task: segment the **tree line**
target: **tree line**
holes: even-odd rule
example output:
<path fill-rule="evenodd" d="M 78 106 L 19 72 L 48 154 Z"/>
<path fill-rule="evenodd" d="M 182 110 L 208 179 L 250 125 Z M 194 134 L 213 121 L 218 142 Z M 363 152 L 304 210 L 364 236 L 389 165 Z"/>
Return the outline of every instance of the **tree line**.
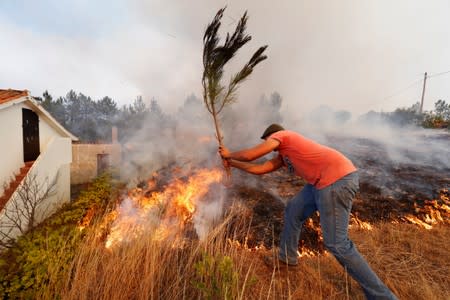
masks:
<path fill-rule="evenodd" d="M 97 100 L 92 99 L 91 97 L 71 90 L 65 96 L 55 99 L 50 95 L 48 91 L 44 92 L 42 97 L 36 98 L 47 111 L 60 123 L 83 142 L 111 142 L 111 129 L 113 125 L 119 128 L 119 140 L 124 141 L 132 132 L 141 128 L 145 120 L 150 118 L 156 120 L 160 123 L 170 126 L 170 118 L 164 114 L 156 99 L 152 99 L 148 106 L 139 95 L 131 104 L 120 107 L 113 99 L 107 96 Z"/>
<path fill-rule="evenodd" d="M 111 127 L 117 126 L 119 142 L 124 143 L 138 131 L 143 128 L 153 132 L 149 132 L 149 136 L 155 136 L 159 130 L 176 130 L 177 126 L 194 125 L 203 122 L 210 122 L 209 117 L 206 113 L 203 101 L 193 94 L 187 97 L 175 113 L 165 113 L 155 98 L 151 99 L 150 103 L 146 103 L 140 95 L 131 104 L 120 106 L 113 99 L 107 96 L 96 100 L 87 95 L 70 90 L 66 95 L 55 99 L 46 90 L 41 97 L 34 98 L 62 125 L 83 142 L 93 143 L 98 142 L 111 142 Z M 282 103 L 282 96 L 274 91 L 269 97 L 262 95 L 259 100 L 257 117 L 267 123 L 282 122 L 280 110 Z M 229 110 L 225 113 L 224 122 L 229 122 L 233 126 L 235 112 Z"/>
<path fill-rule="evenodd" d="M 398 108 L 392 112 L 379 112 L 371 111 L 360 117 L 360 121 L 373 121 L 382 122 L 399 126 L 417 126 L 425 128 L 445 128 L 450 129 L 450 104 L 441 99 L 436 101 L 434 106 L 434 110 L 426 111 L 421 114 L 419 113 L 420 103 L 418 102 L 409 107 Z"/>
<path fill-rule="evenodd" d="M 210 123 L 209 117 L 206 113 L 203 101 L 193 94 L 187 97 L 175 113 L 170 114 L 163 111 L 157 100 L 153 98 L 149 103 L 144 102 L 141 96 L 136 97 L 131 104 L 119 106 L 113 99 L 107 96 L 96 100 L 87 95 L 70 90 L 66 95 L 55 99 L 46 90 L 41 97 L 36 98 L 51 115 L 66 128 L 83 142 L 93 143 L 98 142 L 111 142 L 111 126 L 117 126 L 120 142 L 126 142 L 134 133 L 143 128 L 154 129 L 156 134 L 157 130 L 176 130 L 177 126 L 194 125 L 203 122 Z M 418 126 L 426 128 L 450 128 L 450 104 L 443 100 L 438 100 L 435 104 L 434 110 L 427 111 L 422 114 L 418 114 L 419 102 L 410 107 L 398 108 L 392 112 L 379 112 L 371 111 L 359 117 L 358 122 L 382 122 L 399 126 Z M 281 123 L 283 119 L 280 110 L 282 106 L 283 98 L 278 92 L 274 92 L 268 96 L 262 95 L 255 103 L 253 117 L 258 119 L 262 124 Z M 339 123 L 345 123 L 351 119 L 351 113 L 346 111 L 333 112 L 333 118 Z M 222 122 L 228 122 L 230 127 L 237 123 L 237 113 L 232 111 L 226 111 Z M 319 115 L 323 118 L 324 113 L 322 109 Z"/>

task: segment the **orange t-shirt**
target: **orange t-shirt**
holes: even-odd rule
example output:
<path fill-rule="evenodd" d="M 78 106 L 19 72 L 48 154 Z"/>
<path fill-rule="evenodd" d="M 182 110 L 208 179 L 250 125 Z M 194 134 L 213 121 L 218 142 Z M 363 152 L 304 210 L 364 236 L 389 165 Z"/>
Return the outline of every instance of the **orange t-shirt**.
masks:
<path fill-rule="evenodd" d="M 304 137 L 297 133 L 286 130 L 273 133 L 270 137 L 280 142 L 278 149 L 285 165 L 290 172 L 302 177 L 309 183 L 314 185 L 317 189 L 321 189 L 335 182 L 341 178 L 357 170 L 352 162 L 342 154 L 336 150 L 329 147 L 324 146 Z"/>

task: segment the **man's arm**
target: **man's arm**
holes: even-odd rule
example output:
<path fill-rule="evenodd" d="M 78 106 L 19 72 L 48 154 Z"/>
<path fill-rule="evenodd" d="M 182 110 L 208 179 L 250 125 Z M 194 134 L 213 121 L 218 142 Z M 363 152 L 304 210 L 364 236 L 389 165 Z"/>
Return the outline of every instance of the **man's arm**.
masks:
<path fill-rule="evenodd" d="M 227 162 L 230 165 L 234 167 L 242 170 L 249 173 L 253 174 L 260 175 L 271 172 L 280 168 L 283 164 L 282 160 L 280 156 L 278 156 L 262 164 L 258 164 L 240 161 L 232 159 L 228 159 Z"/>
<path fill-rule="evenodd" d="M 225 147 L 219 147 L 219 151 L 221 155 L 224 159 L 230 159 L 238 161 L 245 162 L 251 161 L 263 156 L 275 150 L 279 146 L 280 142 L 274 139 L 268 139 L 260 144 L 254 147 L 248 149 L 240 150 L 242 151 L 231 152 Z"/>

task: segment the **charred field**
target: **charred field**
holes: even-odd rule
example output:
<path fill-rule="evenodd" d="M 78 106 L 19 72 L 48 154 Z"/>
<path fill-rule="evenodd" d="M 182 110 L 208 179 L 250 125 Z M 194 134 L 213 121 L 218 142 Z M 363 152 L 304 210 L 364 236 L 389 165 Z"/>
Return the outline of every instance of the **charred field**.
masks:
<path fill-rule="evenodd" d="M 447 144 L 450 140 L 450 134 L 443 133 L 420 137 L 428 152 L 421 152 L 408 145 L 397 145 L 393 147 L 375 139 L 334 135 L 325 136 L 326 143 L 344 152 L 357 166 L 360 179 L 360 190 L 353 202 L 349 228 L 369 230 L 378 224 L 412 224 L 424 229 L 430 229 L 436 226 L 450 226 L 450 167 L 448 163 L 450 153 L 448 149 L 436 149 L 436 145 Z M 195 223 L 203 217 L 195 218 L 198 208 L 215 202 L 219 203 L 214 210 L 214 217 L 207 220 L 207 227 L 203 232 L 210 230 L 238 203 L 240 212 L 230 220 L 227 226 L 228 234 L 233 236 L 233 240 L 250 249 L 275 249 L 279 243 L 279 238 L 283 225 L 284 209 L 287 202 L 299 192 L 306 183 L 301 178 L 293 176 L 281 169 L 278 171 L 260 176 L 249 175 L 233 169 L 231 184 L 225 186 L 216 182 L 195 201 L 194 207 L 186 209 L 171 208 L 177 212 L 168 218 L 181 217 L 182 221 L 175 221 L 182 230 L 176 234 L 195 240 L 199 238 L 199 228 Z M 197 167 L 190 162 L 178 163 L 173 161 L 145 178 L 141 178 L 133 189 L 125 190 L 118 203 L 130 197 L 135 198 L 137 202 L 147 201 L 155 194 L 162 193 L 171 186 L 172 182 L 187 183 Z M 321 238 L 319 213 L 317 211 L 305 222 L 300 239 L 299 254 L 323 253 L 324 249 Z M 246 228 L 242 228 L 241 218 L 246 220 Z"/>
<path fill-rule="evenodd" d="M 338 148 L 345 148 L 347 154 L 356 164 L 360 178 L 360 191 L 354 199 L 350 223 L 350 227 L 366 228 L 381 223 L 404 224 L 414 224 L 422 228 L 430 229 L 434 226 L 445 225 L 450 225 L 450 167 L 430 161 L 425 163 L 414 161 L 414 154 L 409 150 L 405 150 L 399 155 L 410 156 L 409 160 L 400 162 L 390 158 L 388 151 L 384 145 L 373 140 L 358 138 L 342 138 L 328 137 L 328 142 Z M 301 190 L 305 183 L 301 178 L 292 177 L 282 170 L 258 177 L 239 173 L 234 174 L 234 183 L 229 190 L 228 196 L 230 201 L 242 201 L 246 208 L 247 217 L 252 220 L 250 228 L 246 237 L 241 239 L 252 247 L 263 245 L 269 248 L 278 245 L 280 233 L 282 229 L 285 204 Z M 320 236 L 319 217 L 316 213 L 305 224 L 302 232 L 300 250 L 313 251 L 324 251 Z M 343 146 L 351 144 L 351 149 Z M 448 153 L 448 149 L 441 150 Z M 449 139 L 448 135 L 443 138 Z"/>
<path fill-rule="evenodd" d="M 324 248 L 320 228 L 320 216 L 315 214 L 305 222 L 299 247 L 299 265 L 294 270 L 278 265 L 272 268 L 265 265 L 263 257 L 274 253 L 279 243 L 279 236 L 282 229 L 285 204 L 306 184 L 302 179 L 290 176 L 283 170 L 260 176 L 252 176 L 233 170 L 231 185 L 224 186 L 224 172 L 218 169 L 191 163 L 172 163 L 156 170 L 148 170 L 149 175 L 132 186 L 124 187 L 116 198 L 111 199 L 111 209 L 97 218 L 91 209 L 79 224 L 79 229 L 86 237 L 68 266 L 55 268 L 66 270 L 62 277 L 51 272 L 45 286 L 35 294 L 36 298 L 89 299 L 233 299 L 364 299 L 364 294 L 358 285 Z M 450 228 L 449 169 L 442 165 L 435 166 L 412 159 L 397 161 L 383 144 L 368 139 L 332 137 L 328 144 L 341 150 L 356 163 L 360 176 L 360 190 L 353 204 L 349 231 L 350 237 L 375 271 L 400 299 L 446 299 L 450 296 L 448 271 L 450 267 L 450 258 L 448 254 Z"/>
<path fill-rule="evenodd" d="M 181 203 L 173 204 L 174 191 L 185 193 L 196 176 L 203 184 L 215 176 L 211 173 L 198 177 L 198 168 L 188 163 L 181 166 L 173 163 L 158 170 L 124 194 L 121 201 L 132 198 L 148 207 L 149 203 L 159 203 L 159 208 L 146 212 L 143 219 L 126 213 L 122 220 L 115 215 L 102 227 L 107 229 L 96 243 L 113 245 L 106 263 L 102 253 L 96 266 L 114 263 L 132 272 L 172 282 L 167 284 L 148 283 L 156 298 L 179 297 L 254 299 L 272 297 L 283 299 L 362 299 L 363 295 L 358 286 L 327 252 L 324 248 L 321 235 L 319 213 L 314 214 L 305 222 L 299 246 L 300 269 L 291 271 L 279 266 L 273 270 L 264 265 L 263 256 L 273 254 L 279 243 L 279 236 L 282 229 L 285 204 L 306 184 L 301 178 L 289 176 L 283 169 L 261 176 L 250 176 L 238 171 L 233 171 L 231 184 L 224 186 L 220 180 L 212 181 L 207 189 L 194 189 L 202 195 L 193 201 L 194 207 Z M 449 258 L 446 251 L 450 245 L 447 236 L 450 231 L 450 168 L 414 159 L 417 155 L 406 149 L 398 149 L 395 157 L 383 143 L 363 138 L 343 138 L 329 137 L 329 144 L 345 152 L 357 165 L 360 176 L 360 191 L 354 200 L 350 222 L 350 235 L 369 262 L 380 276 L 400 298 L 417 299 L 445 299 L 449 296 L 448 281 Z M 157 265 L 149 268 L 164 269 L 161 273 L 131 269 L 120 256 L 132 255 L 127 259 L 132 260 L 135 254 L 144 255 L 143 262 Z M 180 291 L 168 292 L 167 288 L 185 286 L 187 282 L 197 282 L 197 288 L 189 289 L 183 295 Z M 146 290 L 136 286 L 138 294 L 130 290 L 130 294 L 139 299 L 147 297 Z M 113 268 L 106 273 L 96 274 L 105 280 L 120 271 Z M 68 291 L 69 298 L 74 297 L 74 289 L 86 283 L 84 277 Z M 95 290 L 96 295 L 103 295 L 106 289 L 115 290 L 108 284 Z M 223 271 L 224 259 L 232 261 L 231 270 Z M 117 227 L 120 238 L 110 241 Z M 236 282 L 228 280 L 234 276 L 240 279 Z M 147 223 L 149 216 L 158 220 Z M 86 258 L 81 254 L 79 260 L 84 263 Z M 399 161 L 398 155 L 407 157 Z"/>
<path fill-rule="evenodd" d="M 366 230 L 381 223 L 404 224 L 412 224 L 428 230 L 435 226 L 450 224 L 450 168 L 424 163 L 417 163 L 412 160 L 400 162 L 390 159 L 388 151 L 384 145 L 368 139 L 330 137 L 328 142 L 338 148 L 342 145 L 352 145 L 351 150 L 345 152 L 356 164 L 360 178 L 360 190 L 354 199 L 350 222 L 350 227 Z M 249 175 L 239 171 L 233 171 L 231 184 L 225 186 L 221 183 L 215 182 L 204 191 L 193 206 L 204 206 L 216 202 L 220 203 L 214 207 L 214 218 L 207 220 L 209 226 L 204 230 L 211 230 L 211 226 L 220 221 L 236 203 L 239 204 L 240 214 L 233 217 L 227 227 L 230 234 L 234 232 L 234 239 L 250 248 L 261 247 L 268 249 L 276 248 L 279 243 L 279 238 L 283 225 L 284 210 L 286 203 L 300 191 L 305 184 L 301 178 L 289 175 L 284 169 L 260 176 Z M 124 199 L 135 198 L 137 202 L 146 201 L 156 194 L 163 193 L 175 182 L 187 184 L 176 189 L 185 189 L 192 175 L 200 168 L 188 162 L 181 165 L 173 162 L 166 166 L 149 172 L 150 176 L 137 182 L 136 187 L 124 190 L 117 203 L 123 203 Z M 324 250 L 321 240 L 319 213 L 315 213 L 304 225 L 299 250 L 308 253 L 320 252 Z M 199 239 L 194 223 L 197 207 L 185 208 L 176 211 L 170 218 L 182 216 L 182 232 L 178 233 L 193 239 Z M 242 230 L 240 218 L 248 220 L 246 230 Z"/>

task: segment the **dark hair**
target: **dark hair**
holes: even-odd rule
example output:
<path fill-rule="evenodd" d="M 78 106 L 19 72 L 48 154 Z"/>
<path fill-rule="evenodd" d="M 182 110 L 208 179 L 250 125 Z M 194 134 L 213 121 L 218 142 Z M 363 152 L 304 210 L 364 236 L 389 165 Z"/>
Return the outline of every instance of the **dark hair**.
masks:
<path fill-rule="evenodd" d="M 277 124 L 273 123 L 275 124 L 272 124 L 268 127 L 266 129 L 261 137 L 261 139 L 265 139 L 266 138 L 272 134 L 279 131 L 285 130 L 281 125 Z"/>

